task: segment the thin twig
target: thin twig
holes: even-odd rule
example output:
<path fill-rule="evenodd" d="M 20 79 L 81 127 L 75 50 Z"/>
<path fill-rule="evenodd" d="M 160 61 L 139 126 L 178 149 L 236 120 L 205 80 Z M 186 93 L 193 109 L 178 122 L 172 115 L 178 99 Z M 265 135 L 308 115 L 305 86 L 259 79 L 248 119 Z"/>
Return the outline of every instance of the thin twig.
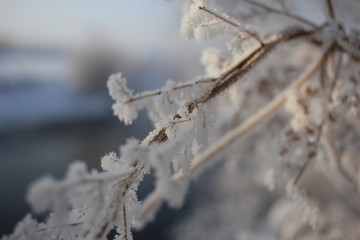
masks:
<path fill-rule="evenodd" d="M 250 70 L 254 64 L 259 61 L 262 57 L 272 49 L 268 46 L 274 46 L 274 43 L 265 45 L 264 47 L 259 47 L 255 49 L 250 52 L 236 64 L 230 68 L 218 78 L 215 80 L 215 84 L 210 87 L 205 93 L 188 105 L 189 114 L 191 113 L 196 106 L 206 102 L 217 95 L 228 87 L 243 75 Z"/>
<path fill-rule="evenodd" d="M 173 88 L 173 90 L 178 90 L 183 89 L 189 87 L 191 87 L 198 84 L 209 83 L 211 83 L 215 81 L 217 79 L 212 78 L 210 79 L 205 79 L 199 80 L 193 83 L 186 84 L 178 86 Z"/>
<path fill-rule="evenodd" d="M 342 60 L 343 62 L 342 55 L 343 55 L 340 51 L 336 64 L 335 68 L 334 66 L 334 62 L 333 58 L 329 58 L 331 59 L 329 66 L 330 64 L 330 68 L 333 72 L 332 73 L 333 77 L 332 82 L 330 87 L 329 98 L 328 96 L 329 102 L 333 102 L 334 101 L 333 96 L 334 91 L 338 82 L 340 73 L 340 69 L 342 65 Z"/>
<path fill-rule="evenodd" d="M 186 84 L 175 87 L 172 90 L 174 91 L 179 90 L 197 85 L 198 84 L 211 83 L 215 81 L 217 79 L 210 78 L 212 79 L 203 79 L 196 81 L 193 83 L 186 83 Z M 128 104 L 139 100 L 143 99 L 160 95 L 164 92 L 162 91 L 157 91 L 150 93 L 131 98 L 125 102 L 124 103 L 124 104 Z"/>
<path fill-rule="evenodd" d="M 294 180 L 294 185 L 296 185 L 300 179 L 308 165 L 312 159 L 316 156 L 316 152 L 313 153 L 315 154 L 312 154 L 308 155 L 308 157 L 305 162 L 302 166 Z M 315 142 L 316 146 L 314 147 L 316 147 L 314 151 L 318 151 L 320 138 L 322 133 L 323 121 L 319 126 L 319 128 L 317 133 Z"/>
<path fill-rule="evenodd" d="M 213 16 L 221 20 L 234 27 L 239 28 L 241 27 L 237 24 L 233 22 L 228 19 L 227 19 L 212 11 L 204 7 L 199 7 L 199 11 L 200 10 L 204 11 Z M 254 33 L 250 31 L 245 29 L 242 29 L 240 30 L 244 32 L 253 38 L 262 46 L 264 45 L 263 41 Z"/>
<path fill-rule="evenodd" d="M 128 233 L 127 228 L 128 228 L 126 209 L 125 205 L 123 203 L 122 208 L 123 215 L 124 229 L 124 234 L 123 239 L 128 240 Z"/>
<path fill-rule="evenodd" d="M 320 86 L 321 88 L 325 88 L 326 76 L 326 63 L 328 60 L 328 56 L 324 59 L 324 63 L 321 65 L 320 72 L 319 80 Z"/>
<path fill-rule="evenodd" d="M 335 17 L 334 9 L 332 4 L 332 0 L 326 0 L 325 3 L 326 1 L 327 11 L 330 18 L 334 19 Z"/>
<path fill-rule="evenodd" d="M 157 208 L 161 203 L 163 198 L 162 199 L 162 195 L 159 190 L 156 190 L 149 195 L 143 203 L 140 216 L 139 218 L 141 223 L 152 211 L 152 210 Z"/>
<path fill-rule="evenodd" d="M 288 12 L 281 11 L 277 9 L 273 8 L 261 3 L 255 1 L 249 0 L 242 0 L 245 2 L 253 5 L 271 12 L 288 17 L 303 23 L 316 29 L 317 25 L 311 22 L 306 19 L 292 14 Z"/>
<path fill-rule="evenodd" d="M 200 5 L 199 10 L 200 10 L 204 11 L 213 16 L 233 26 L 234 27 L 239 27 L 239 25 L 227 19 L 212 11 L 204 7 L 201 7 Z"/>

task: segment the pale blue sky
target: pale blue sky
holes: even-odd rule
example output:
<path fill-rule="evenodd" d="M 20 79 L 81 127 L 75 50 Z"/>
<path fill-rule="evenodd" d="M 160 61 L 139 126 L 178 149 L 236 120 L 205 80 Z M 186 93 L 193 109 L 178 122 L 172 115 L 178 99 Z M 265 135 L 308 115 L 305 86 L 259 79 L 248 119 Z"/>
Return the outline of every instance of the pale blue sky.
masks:
<path fill-rule="evenodd" d="M 148 0 L 29 0 L 0 0 L 0 34 L 6 39 L 16 43 L 45 46 L 57 46 L 74 47 L 85 43 L 89 38 L 94 37 L 102 38 L 111 44 L 128 48 L 146 48 L 152 45 L 162 45 L 167 43 L 172 38 L 177 38 L 181 13 L 181 3 L 174 1 Z"/>

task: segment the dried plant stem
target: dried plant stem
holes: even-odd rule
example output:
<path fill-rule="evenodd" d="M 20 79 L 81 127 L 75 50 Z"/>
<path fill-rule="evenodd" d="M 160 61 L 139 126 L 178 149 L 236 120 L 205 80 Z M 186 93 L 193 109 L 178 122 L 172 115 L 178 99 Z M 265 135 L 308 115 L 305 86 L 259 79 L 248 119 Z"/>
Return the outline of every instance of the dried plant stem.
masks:
<path fill-rule="evenodd" d="M 158 207 L 160 205 L 163 198 L 161 193 L 159 190 L 155 190 L 157 191 L 152 192 L 146 199 L 143 204 L 143 206 L 141 210 L 140 221 L 141 222 L 143 222 L 144 218 L 149 215 L 149 214 L 153 209 Z"/>
<path fill-rule="evenodd" d="M 312 76 L 321 65 L 324 59 L 325 54 L 324 54 L 316 61 L 294 82 L 279 94 L 269 103 L 258 111 L 258 112 L 251 116 L 240 125 L 232 130 L 203 152 L 194 159 L 191 166 L 191 171 L 194 172 L 196 171 L 210 159 L 217 154 L 226 147 L 253 128 L 281 106 L 282 106 L 285 101 L 287 97 L 288 92 L 299 87 Z M 172 178 L 175 180 L 182 179 L 185 175 L 182 173 L 178 173 Z"/>
<path fill-rule="evenodd" d="M 333 102 L 334 101 L 333 96 L 333 94 L 339 80 L 339 77 L 342 64 L 343 61 L 342 56 L 344 54 L 340 53 L 339 52 L 337 63 L 336 61 L 336 66 L 334 66 L 335 62 L 334 64 L 335 60 L 332 58 L 336 58 L 333 56 L 334 57 L 329 59 L 331 59 L 329 66 L 330 64 L 330 68 L 332 77 L 332 82 L 330 87 L 329 98 L 329 102 Z"/>
<path fill-rule="evenodd" d="M 208 101 L 216 96 L 235 82 L 242 76 L 252 69 L 252 67 L 262 59 L 269 51 L 273 49 L 278 42 L 274 42 L 268 44 L 263 47 L 259 47 L 247 53 L 243 58 L 221 75 L 217 78 L 213 85 L 202 95 L 187 106 L 190 114 L 195 107 Z"/>
<path fill-rule="evenodd" d="M 324 65 L 323 63 L 320 69 L 320 72 L 319 81 L 321 88 L 325 88 L 327 74 L 326 76 L 326 64 L 328 61 L 329 56 L 327 56 L 324 61 Z"/>
<path fill-rule="evenodd" d="M 223 17 L 216 13 L 204 7 L 199 7 L 199 11 L 200 10 L 204 11 L 211 15 L 232 26 L 238 28 L 240 28 L 241 27 L 237 24 L 224 17 Z M 247 34 L 251 37 L 253 38 L 262 46 L 264 45 L 263 41 L 254 33 L 250 31 L 245 29 L 241 29 L 241 31 L 245 32 Z"/>
<path fill-rule="evenodd" d="M 332 4 L 332 0 L 327 0 L 324 2 L 326 2 L 328 14 L 330 18 L 334 19 L 335 17 L 334 9 Z"/>
<path fill-rule="evenodd" d="M 294 39 L 299 37 L 306 36 L 314 32 L 314 31 L 307 32 L 302 29 L 297 28 L 284 31 L 280 37 L 270 41 L 261 46 L 259 46 L 247 53 L 244 57 L 215 80 L 214 84 L 201 96 L 187 106 L 190 114 L 196 106 L 204 103 L 208 101 L 213 98 L 233 84 L 239 80 L 243 76 L 250 71 L 262 60 L 273 50 L 281 43 Z"/>
<path fill-rule="evenodd" d="M 302 75 L 279 94 L 269 103 L 258 111 L 258 112 L 251 116 L 241 124 L 237 127 L 229 132 L 208 148 L 197 156 L 195 158 L 192 162 L 190 169 L 191 169 L 190 173 L 192 174 L 196 172 L 200 169 L 207 163 L 215 156 L 224 149 L 256 126 L 263 121 L 280 107 L 283 105 L 286 100 L 288 92 L 299 87 L 311 77 L 317 70 L 323 62 L 327 54 L 328 48 Z M 141 218 L 145 217 L 147 213 L 151 211 L 151 207 L 157 206 L 162 199 L 161 192 L 159 191 L 154 191 L 147 199 L 144 203 L 142 211 Z M 172 176 L 172 181 L 179 181 L 184 179 L 189 176 L 181 171 Z"/>
<path fill-rule="evenodd" d="M 305 162 L 300 169 L 294 180 L 294 185 L 296 185 L 305 171 L 308 165 L 312 159 L 316 156 L 316 152 L 318 151 L 319 146 L 319 142 L 321 137 L 323 125 L 323 121 L 319 126 L 319 128 L 316 137 L 316 142 L 315 140 L 316 147 L 315 151 L 316 151 L 314 155 L 309 155 Z"/>
<path fill-rule="evenodd" d="M 123 219 L 124 227 L 123 239 L 126 240 L 128 240 L 128 233 L 127 229 L 128 229 L 127 217 L 126 208 L 124 204 L 122 206 Z"/>
<path fill-rule="evenodd" d="M 192 83 L 188 83 L 174 87 L 172 90 L 175 91 L 190 87 L 200 84 L 209 83 L 215 82 L 213 81 L 217 80 L 212 78 L 210 79 L 203 79 L 196 81 Z M 155 91 L 147 94 L 141 95 L 140 96 L 131 98 L 125 102 L 124 103 L 124 104 L 128 104 L 142 99 L 153 97 L 159 95 L 160 95 L 164 92 L 162 91 Z"/>
<path fill-rule="evenodd" d="M 297 28 L 288 29 L 282 32 L 278 38 L 274 39 L 267 42 L 263 46 L 259 46 L 252 50 L 246 53 L 244 57 L 232 66 L 221 75 L 215 79 L 213 85 L 209 87 L 207 91 L 202 95 L 187 105 L 188 112 L 190 113 L 200 104 L 206 103 L 227 88 L 237 81 L 243 76 L 250 71 L 266 56 L 277 46 L 281 43 L 286 42 L 290 40 L 309 35 L 320 30 L 323 27 L 321 27 L 311 31 L 304 31 L 303 29 Z M 168 140 L 166 133 L 166 127 L 161 127 L 156 135 L 151 138 L 147 140 L 147 143 L 158 142 L 163 142 Z M 174 118 L 182 118 L 175 114 Z"/>

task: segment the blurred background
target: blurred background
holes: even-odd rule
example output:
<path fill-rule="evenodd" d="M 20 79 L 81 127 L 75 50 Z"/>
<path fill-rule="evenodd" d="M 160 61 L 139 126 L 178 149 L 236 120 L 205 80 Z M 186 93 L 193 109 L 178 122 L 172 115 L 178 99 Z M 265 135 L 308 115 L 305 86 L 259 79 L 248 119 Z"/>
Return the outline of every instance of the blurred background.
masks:
<path fill-rule="evenodd" d="M 107 93 L 106 82 L 109 74 L 121 71 L 128 80 L 129 87 L 137 91 L 158 88 L 169 78 L 178 81 L 194 77 L 201 71 L 199 61 L 202 46 L 193 41 L 185 41 L 180 37 L 179 30 L 182 8 L 181 3 L 156 0 L 109 0 L 97 1 L 75 0 L 52 1 L 46 0 L 0 0 L 0 192 L 0 236 L 11 233 L 15 224 L 25 216 L 30 210 L 25 201 L 26 189 L 30 183 L 41 176 L 49 174 L 61 179 L 70 162 L 77 160 L 86 161 L 90 168 L 100 168 L 100 158 L 106 153 L 114 151 L 130 137 L 143 138 L 152 127 L 144 114 L 131 126 L 126 127 L 113 116 L 111 109 L 112 101 Z M 171 224 L 176 220 L 166 211 L 162 211 L 158 222 L 150 225 L 135 239 L 141 239 L 141 235 L 156 239 L 164 239 L 166 226 Z M 147 192 L 151 186 L 151 177 L 147 178 L 142 191 Z"/>

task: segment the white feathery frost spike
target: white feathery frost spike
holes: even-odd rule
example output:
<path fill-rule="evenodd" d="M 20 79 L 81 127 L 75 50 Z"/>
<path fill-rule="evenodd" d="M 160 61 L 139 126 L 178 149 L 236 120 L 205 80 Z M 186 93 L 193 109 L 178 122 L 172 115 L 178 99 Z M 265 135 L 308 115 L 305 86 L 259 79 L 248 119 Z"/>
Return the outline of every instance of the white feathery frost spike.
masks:
<path fill-rule="evenodd" d="M 116 101 L 112 107 L 115 116 L 116 116 L 123 122 L 127 125 L 131 124 L 133 120 L 137 119 L 138 113 L 136 107 L 131 103 L 127 103 L 132 97 L 132 91 L 127 88 L 126 83 L 127 79 L 123 77 L 121 73 L 117 73 L 110 76 L 107 85 L 109 92 L 110 96 Z"/>
<path fill-rule="evenodd" d="M 107 84 L 107 88 L 108 86 L 110 96 L 116 101 L 124 102 L 130 99 L 132 92 L 130 89 L 128 89 L 126 85 L 127 81 L 122 75 L 122 73 L 115 73 L 117 74 L 112 74 L 109 78 Z"/>
<path fill-rule="evenodd" d="M 101 167 L 106 171 L 114 171 L 122 169 L 124 169 L 125 165 L 125 162 L 119 158 L 117 157 L 115 152 L 109 152 L 111 153 L 107 154 L 101 158 Z"/>

